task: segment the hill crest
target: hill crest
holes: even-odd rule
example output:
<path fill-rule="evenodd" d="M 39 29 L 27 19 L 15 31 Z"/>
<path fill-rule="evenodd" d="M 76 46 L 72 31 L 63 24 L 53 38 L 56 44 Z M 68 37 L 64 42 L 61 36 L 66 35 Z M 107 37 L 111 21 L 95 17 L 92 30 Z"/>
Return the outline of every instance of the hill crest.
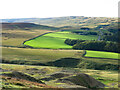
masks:
<path fill-rule="evenodd" d="M 33 29 L 53 29 L 53 30 L 57 29 L 57 28 L 44 25 L 40 25 L 32 23 L 26 23 L 22 22 L 22 23 L 17 22 L 15 23 L 1 23 L 2 25 L 2 29 L 13 29 L 11 30 L 16 29 L 22 29 L 26 30 Z"/>

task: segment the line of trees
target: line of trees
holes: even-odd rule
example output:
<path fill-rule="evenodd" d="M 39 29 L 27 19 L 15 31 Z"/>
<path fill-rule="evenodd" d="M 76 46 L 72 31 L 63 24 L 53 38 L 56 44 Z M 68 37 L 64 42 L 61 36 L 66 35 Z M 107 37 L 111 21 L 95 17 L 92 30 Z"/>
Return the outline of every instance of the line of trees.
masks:
<path fill-rule="evenodd" d="M 103 38 L 103 40 L 108 41 L 119 42 L 120 38 L 120 37 L 118 37 L 120 34 L 118 33 L 116 33 L 112 35 L 105 35 Z"/>
<path fill-rule="evenodd" d="M 85 31 L 87 32 L 81 31 L 72 31 L 72 33 L 74 33 L 84 35 L 98 35 L 97 32 L 91 32 L 89 31 L 90 32 Z"/>
<path fill-rule="evenodd" d="M 82 40 L 72 39 L 66 39 L 64 43 L 68 45 L 71 45 L 72 46 L 76 44 L 77 43 L 84 42 L 86 40 Z"/>
<path fill-rule="evenodd" d="M 67 39 L 66 38 L 65 43 L 74 47 L 71 48 L 81 50 L 91 50 L 104 51 L 115 52 L 119 53 L 117 52 L 120 52 L 118 47 L 118 43 L 116 42 L 101 41 L 95 41 L 91 40 L 93 41 L 83 40 L 77 40 Z"/>

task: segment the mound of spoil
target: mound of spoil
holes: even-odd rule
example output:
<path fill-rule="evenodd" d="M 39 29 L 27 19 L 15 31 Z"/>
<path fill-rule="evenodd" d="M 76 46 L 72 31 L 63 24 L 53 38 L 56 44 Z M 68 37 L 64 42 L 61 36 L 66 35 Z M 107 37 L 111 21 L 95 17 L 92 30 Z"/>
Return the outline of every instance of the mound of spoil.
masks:
<path fill-rule="evenodd" d="M 100 82 L 88 75 L 87 74 L 79 73 L 79 74 L 72 76 L 67 77 L 57 80 L 57 82 L 66 83 L 70 84 L 71 82 L 71 86 L 73 84 L 74 85 L 78 85 L 83 86 L 89 88 L 103 88 L 106 86 L 104 84 Z"/>
<path fill-rule="evenodd" d="M 21 72 L 13 71 L 12 73 L 4 74 L 3 75 L 16 78 L 22 79 L 34 82 L 39 82 L 37 83 L 46 84 L 41 81 L 36 79 L 35 78 L 25 74 Z"/>
<path fill-rule="evenodd" d="M 51 77 L 58 78 L 67 77 L 65 76 L 70 76 L 70 74 L 60 73 L 55 73 L 51 75 Z"/>
<path fill-rule="evenodd" d="M 58 79 L 63 77 L 70 76 L 69 74 L 61 73 L 55 73 L 47 76 L 50 76 L 48 77 L 40 79 L 43 80 L 48 81 Z"/>
<path fill-rule="evenodd" d="M 27 73 L 32 75 L 37 74 L 38 74 L 38 73 L 43 75 L 44 74 L 51 72 L 52 69 L 48 68 L 36 69 L 38 68 L 30 68 L 26 69 L 26 71 Z"/>

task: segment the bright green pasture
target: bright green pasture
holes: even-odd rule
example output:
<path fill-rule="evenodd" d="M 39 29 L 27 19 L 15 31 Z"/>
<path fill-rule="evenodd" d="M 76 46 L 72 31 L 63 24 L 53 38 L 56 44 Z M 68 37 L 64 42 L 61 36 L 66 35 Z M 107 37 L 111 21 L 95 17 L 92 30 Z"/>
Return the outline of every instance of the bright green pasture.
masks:
<path fill-rule="evenodd" d="M 72 48 L 72 46 L 70 46 L 64 43 L 65 39 L 58 38 L 48 37 L 44 36 L 39 37 L 32 40 L 25 42 L 24 45 L 28 45 L 34 47 L 47 48 L 57 49 L 58 48 Z"/>
<path fill-rule="evenodd" d="M 62 48 L 67 49 L 68 48 L 72 48 L 72 46 L 67 45 L 64 43 L 65 39 L 69 38 L 70 39 L 76 39 L 91 40 L 96 40 L 97 38 L 97 36 L 90 35 L 86 36 L 88 35 L 79 35 L 68 32 L 56 32 L 52 33 L 49 33 L 39 37 L 32 40 L 27 41 L 23 44 L 26 45 L 28 45 L 33 47 L 46 48 L 50 48 L 55 49 Z"/>
<path fill-rule="evenodd" d="M 52 33 L 49 33 L 44 35 L 44 36 L 55 37 L 59 38 L 63 38 L 68 39 L 66 38 L 72 39 L 76 39 L 89 40 L 95 40 L 99 37 L 98 36 L 92 35 L 80 35 L 69 32 L 56 32 Z"/>
<path fill-rule="evenodd" d="M 106 58 L 118 59 L 118 53 L 109 52 L 97 51 L 86 50 L 86 55 L 84 56 L 89 57 L 93 57 Z"/>

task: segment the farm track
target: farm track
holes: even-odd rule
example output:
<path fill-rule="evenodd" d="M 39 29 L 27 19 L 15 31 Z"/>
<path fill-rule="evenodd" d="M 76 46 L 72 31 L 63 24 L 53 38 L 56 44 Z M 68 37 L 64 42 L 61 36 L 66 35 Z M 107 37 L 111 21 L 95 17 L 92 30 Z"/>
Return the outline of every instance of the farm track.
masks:
<path fill-rule="evenodd" d="M 98 41 L 102 40 L 101 39 L 102 34 L 103 36 L 103 33 L 100 28 L 99 32 L 100 30 L 100 35 L 98 37 Z"/>

